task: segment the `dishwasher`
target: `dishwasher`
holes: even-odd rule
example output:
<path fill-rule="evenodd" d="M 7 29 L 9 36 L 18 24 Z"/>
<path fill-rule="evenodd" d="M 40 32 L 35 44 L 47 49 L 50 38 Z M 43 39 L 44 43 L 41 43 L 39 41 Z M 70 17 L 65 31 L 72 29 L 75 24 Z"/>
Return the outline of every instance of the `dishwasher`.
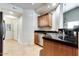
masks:
<path fill-rule="evenodd" d="M 45 35 L 43 33 L 39 33 L 39 45 L 42 46 L 43 46 L 43 38 L 41 38 Z"/>

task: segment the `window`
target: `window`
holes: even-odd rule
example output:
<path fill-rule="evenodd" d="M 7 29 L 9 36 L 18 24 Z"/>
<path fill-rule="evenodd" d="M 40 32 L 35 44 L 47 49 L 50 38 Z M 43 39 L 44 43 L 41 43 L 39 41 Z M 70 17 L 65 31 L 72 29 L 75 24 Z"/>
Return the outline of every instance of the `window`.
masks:
<path fill-rule="evenodd" d="M 73 28 L 75 26 L 79 25 L 79 21 L 70 21 L 72 22 L 67 22 L 67 28 Z"/>

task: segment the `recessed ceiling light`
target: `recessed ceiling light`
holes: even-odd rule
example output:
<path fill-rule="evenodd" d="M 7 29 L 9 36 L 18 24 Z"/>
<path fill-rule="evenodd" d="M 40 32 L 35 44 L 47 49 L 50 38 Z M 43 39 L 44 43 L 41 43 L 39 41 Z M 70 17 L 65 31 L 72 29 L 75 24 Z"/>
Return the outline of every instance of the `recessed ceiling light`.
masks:
<path fill-rule="evenodd" d="M 11 11 L 8 13 L 13 14 L 13 12 Z"/>
<path fill-rule="evenodd" d="M 52 6 L 56 6 L 57 3 L 53 3 Z"/>
<path fill-rule="evenodd" d="M 50 8 L 50 5 L 46 6 L 49 8 Z"/>
<path fill-rule="evenodd" d="M 35 3 L 32 3 L 33 6 Z"/>

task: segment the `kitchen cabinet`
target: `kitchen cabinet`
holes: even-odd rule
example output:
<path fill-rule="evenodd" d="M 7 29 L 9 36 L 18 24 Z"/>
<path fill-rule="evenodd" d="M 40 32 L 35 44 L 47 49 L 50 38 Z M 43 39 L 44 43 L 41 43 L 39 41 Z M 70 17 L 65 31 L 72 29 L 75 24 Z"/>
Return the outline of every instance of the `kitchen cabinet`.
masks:
<path fill-rule="evenodd" d="M 36 31 L 34 34 L 34 43 L 37 44 L 39 43 L 39 39 L 38 34 Z"/>
<path fill-rule="evenodd" d="M 41 38 L 45 35 L 43 33 L 35 32 L 34 35 L 34 43 L 40 46 L 43 46 L 43 39 Z"/>
<path fill-rule="evenodd" d="M 43 45 L 43 55 L 47 56 L 51 56 L 51 50 L 48 49 L 51 49 L 50 42 L 45 40 L 42 42 L 44 42 Z M 54 51 L 53 49 L 52 51 Z"/>
<path fill-rule="evenodd" d="M 52 41 L 45 39 L 43 39 L 43 55 L 46 56 L 78 56 L 78 48 L 73 47 L 59 43 L 59 42 Z"/>
<path fill-rule="evenodd" d="M 38 27 L 51 27 L 52 25 L 52 14 L 50 13 L 48 13 L 44 15 L 38 17 Z"/>

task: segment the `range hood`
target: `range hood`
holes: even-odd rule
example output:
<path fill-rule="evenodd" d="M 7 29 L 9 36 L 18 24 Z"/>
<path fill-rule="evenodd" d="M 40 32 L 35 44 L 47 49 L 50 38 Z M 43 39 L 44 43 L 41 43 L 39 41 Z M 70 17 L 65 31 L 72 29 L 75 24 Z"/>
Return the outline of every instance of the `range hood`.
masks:
<path fill-rule="evenodd" d="M 35 11 L 38 15 L 42 15 L 50 12 L 56 9 L 59 4 L 57 3 L 46 3 L 48 4 L 41 5 L 39 8 L 35 9 Z"/>

